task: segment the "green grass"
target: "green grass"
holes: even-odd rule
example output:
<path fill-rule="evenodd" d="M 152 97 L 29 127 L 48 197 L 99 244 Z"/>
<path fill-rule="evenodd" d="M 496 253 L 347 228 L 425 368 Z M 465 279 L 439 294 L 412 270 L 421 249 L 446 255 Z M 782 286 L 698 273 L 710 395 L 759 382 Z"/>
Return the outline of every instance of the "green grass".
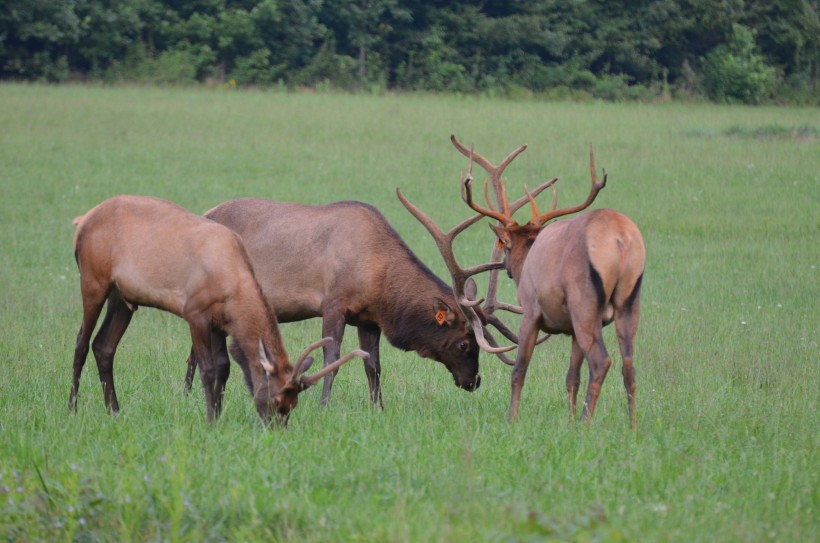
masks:
<path fill-rule="evenodd" d="M 162 541 L 816 541 L 818 530 L 818 347 L 820 155 L 816 139 L 820 110 L 699 105 L 573 104 L 426 96 L 383 97 L 189 90 L 1 85 L 0 95 L 0 390 L 0 536 L 7 540 Z M 589 429 L 567 425 L 564 380 L 569 354 L 568 338 L 556 338 L 536 350 L 522 397 L 520 421 L 508 425 L 509 367 L 482 355 L 482 388 L 472 395 L 455 388 L 444 366 L 383 346 L 384 413 L 369 406 L 365 375 L 358 362 L 339 372 L 330 409 L 318 408 L 319 390 L 305 393 L 285 432 L 262 429 L 235 365 L 222 419 L 209 427 L 200 389 L 187 398 L 181 391 L 189 340 L 183 320 L 151 309 L 139 310 L 119 349 L 116 368 L 121 414 L 107 415 L 92 356 L 84 372 L 77 415 L 67 413 L 74 339 L 81 319 L 78 277 L 71 249 L 72 219 L 115 193 L 150 194 L 170 199 L 198 213 L 239 195 L 314 203 L 356 198 L 379 206 L 418 255 L 442 276 L 446 271 L 429 236 L 395 199 L 396 186 L 446 228 L 468 215 L 456 187 L 465 162 L 447 141 L 451 131 L 496 163 L 523 142 L 530 146 L 506 171 L 511 195 L 558 174 L 560 205 L 582 200 L 588 190 L 587 145 L 594 143 L 597 161 L 611 176 L 595 205 L 617 208 L 637 222 L 647 241 L 648 259 L 636 353 L 639 432 L 630 433 L 617 356 Z M 493 240 L 482 224 L 463 238 L 457 250 L 465 264 L 485 259 Z M 320 335 L 318 320 L 282 326 L 289 352 L 296 352 Z M 806 127 L 802 137 L 764 137 L 773 127 Z M 512 302 L 515 291 L 505 279 L 502 296 Z M 607 329 L 607 346 L 616 355 L 613 330 Z"/>

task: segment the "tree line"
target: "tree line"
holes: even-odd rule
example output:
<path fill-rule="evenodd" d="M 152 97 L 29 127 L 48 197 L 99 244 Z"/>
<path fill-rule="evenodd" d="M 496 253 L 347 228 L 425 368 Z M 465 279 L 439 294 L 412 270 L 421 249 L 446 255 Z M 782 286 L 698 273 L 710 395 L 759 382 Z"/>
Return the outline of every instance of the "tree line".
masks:
<path fill-rule="evenodd" d="M 820 0 L 430 0 L 422 2 L 398 0 L 5 0 L 0 8 L 0 79 L 57 82 L 70 81 L 135 82 L 182 84 L 201 82 L 231 86 L 319 87 L 380 92 L 385 90 L 434 91 L 512 95 L 536 93 L 555 97 L 591 96 L 614 100 L 663 96 L 705 97 L 714 101 L 820 103 Z"/>

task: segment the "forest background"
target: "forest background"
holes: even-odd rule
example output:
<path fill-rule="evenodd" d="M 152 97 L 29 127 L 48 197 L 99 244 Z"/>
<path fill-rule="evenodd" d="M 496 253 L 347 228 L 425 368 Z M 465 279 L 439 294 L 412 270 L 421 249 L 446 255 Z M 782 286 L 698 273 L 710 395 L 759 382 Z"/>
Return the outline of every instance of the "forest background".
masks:
<path fill-rule="evenodd" d="M 0 79 L 30 81 L 221 85 L 227 87 L 273 87 L 370 92 L 426 91 L 556 99 L 654 100 L 679 99 L 749 103 L 820 104 L 820 2 L 813 0 L 530 0 L 443 1 L 369 0 L 6 0 L 0 7 Z"/>

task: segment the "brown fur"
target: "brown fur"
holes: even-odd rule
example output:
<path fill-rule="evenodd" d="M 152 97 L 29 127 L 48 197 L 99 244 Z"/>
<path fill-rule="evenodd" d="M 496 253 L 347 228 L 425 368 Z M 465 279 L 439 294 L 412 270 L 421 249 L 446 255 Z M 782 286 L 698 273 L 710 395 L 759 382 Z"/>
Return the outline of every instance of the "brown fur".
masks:
<path fill-rule="evenodd" d="M 470 390 L 478 387 L 478 348 L 474 336 L 457 307 L 450 287 L 434 275 L 410 250 L 378 210 L 361 202 L 338 202 L 326 205 L 312 206 L 245 198 L 224 203 L 207 212 L 205 216 L 234 230 L 242 238 L 265 296 L 281 323 L 319 317 L 323 318 L 323 335 L 334 339 L 325 349 L 325 364 L 338 356 L 345 325 L 357 326 L 361 348 L 371 355 L 365 366 L 372 401 L 381 405 L 379 350 L 379 341 L 382 331 L 394 346 L 442 362 L 452 374 L 457 386 Z M 322 402 L 329 401 L 333 374 L 325 377 Z M 444 326 L 436 323 L 436 314 L 440 310 L 446 315 Z M 191 383 L 195 366 L 191 365 L 185 382 Z"/>
<path fill-rule="evenodd" d="M 582 213 L 571 219 L 556 221 L 543 228 L 533 224 L 496 227 L 497 234 L 506 246 L 508 271 L 518 286 L 518 298 L 524 312 L 519 334 L 519 351 L 512 377 L 511 420 L 516 417 L 521 390 L 538 331 L 571 335 L 573 339 L 572 356 L 567 382 L 571 419 L 575 416 L 580 367 L 585 356 L 589 363 L 590 379 L 583 414 L 584 421 L 592 417 L 599 392 L 611 362 L 603 343 L 602 328 L 614 320 L 623 358 L 623 374 L 632 426 L 636 425 L 634 402 L 635 387 L 632 360 L 633 342 L 639 318 L 639 290 L 645 264 L 645 246 L 639 230 L 627 217 L 613 210 L 601 209 Z"/>
<path fill-rule="evenodd" d="M 577 394 L 580 378 L 580 368 L 584 358 L 588 360 L 590 377 L 582 418 L 588 422 L 592 417 L 600 390 L 611 363 L 603 341 L 602 327 L 614 320 L 623 361 L 623 374 L 632 429 L 636 428 L 634 367 L 632 362 L 633 344 L 639 320 L 639 297 L 645 262 L 645 247 L 640 231 L 630 219 L 616 211 L 604 209 L 584 212 L 571 219 L 549 223 L 552 219 L 586 210 L 606 184 L 607 175 L 599 182 L 596 174 L 593 150 L 590 146 L 590 170 L 592 185 L 585 202 L 568 208 L 556 209 L 555 178 L 540 187 L 553 186 L 553 201 L 550 211 L 540 214 L 533 196 L 528 193 L 534 218 L 522 226 L 514 220 L 506 199 L 506 187 L 501 178 L 502 171 L 526 146 L 515 149 L 498 167 L 451 136 L 451 141 L 458 151 L 470 159 L 467 177 L 463 179 L 463 200 L 475 211 L 499 221 L 493 230 L 504 248 L 506 269 L 518 287 L 518 299 L 524 313 L 518 335 L 518 352 L 511 378 L 512 390 L 509 419 L 514 420 L 517 416 L 521 391 L 539 331 L 572 335 L 573 340 L 570 367 L 566 378 L 571 420 L 575 419 Z M 488 171 L 498 206 L 484 208 L 473 202 L 471 186 L 473 160 Z"/>
<path fill-rule="evenodd" d="M 209 421 L 219 415 L 226 381 L 230 372 L 225 339 L 229 334 L 249 357 L 239 363 L 253 394 L 259 414 L 266 422 L 274 416 L 285 422 L 301 388 L 291 380 L 294 371 L 281 340 L 276 318 L 265 303 L 241 241 L 237 235 L 223 226 L 193 214 L 174 204 L 157 198 L 121 195 L 110 198 L 75 220 L 74 252 L 79 270 L 83 305 L 83 322 L 77 337 L 74 360 L 74 377 L 69 406 L 75 411 L 80 377 L 87 356 L 90 338 L 104 303 L 108 301 L 108 310 L 92 345 L 107 407 L 116 412 L 119 408 L 114 386 L 113 361 L 117 346 L 129 324 L 133 313 L 141 305 L 171 312 L 189 323 L 194 352 L 200 365 Z"/>

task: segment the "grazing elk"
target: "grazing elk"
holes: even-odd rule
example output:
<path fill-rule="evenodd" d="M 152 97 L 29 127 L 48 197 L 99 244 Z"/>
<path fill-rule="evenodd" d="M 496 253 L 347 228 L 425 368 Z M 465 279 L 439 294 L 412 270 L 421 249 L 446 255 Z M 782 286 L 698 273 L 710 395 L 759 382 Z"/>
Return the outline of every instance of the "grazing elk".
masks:
<path fill-rule="evenodd" d="M 377 209 L 361 202 L 345 201 L 313 206 L 251 198 L 243 198 L 224 203 L 207 212 L 205 217 L 230 228 L 242 238 L 264 295 L 280 322 L 293 322 L 315 317 L 322 317 L 322 334 L 333 339 L 324 349 L 325 366 L 338 357 L 346 324 L 357 326 L 360 348 L 369 353 L 365 367 L 372 402 L 381 405 L 379 341 L 382 332 L 394 347 L 442 362 L 451 373 L 457 386 L 472 392 L 480 386 L 478 359 L 479 353 L 474 324 L 465 320 L 453 295 L 452 288 L 432 273 L 413 253 Z M 321 402 L 326 404 L 330 396 L 334 373 L 329 373 L 325 379 Z M 185 387 L 190 387 L 196 367 L 190 358 Z M 475 297 L 474 282 L 464 296 Z"/>
<path fill-rule="evenodd" d="M 505 186 L 501 178 L 504 169 L 526 146 L 519 147 L 498 167 L 462 144 L 452 134 L 451 141 L 460 152 L 471 159 L 462 184 L 462 198 L 472 209 L 499 222 L 499 226 L 491 226 L 504 250 L 506 269 L 516 284 L 523 316 L 519 331 L 519 346 L 511 380 L 512 391 L 509 418 L 512 422 L 517 416 L 521 391 L 539 330 L 552 334 L 567 334 L 572 336 L 572 352 L 566 380 L 571 420 L 575 420 L 581 363 L 587 358 L 590 377 L 582 416 L 585 423 L 591 419 L 601 387 L 611 363 L 603 341 L 602 327 L 614 320 L 623 362 L 622 373 L 626 390 L 631 427 L 636 429 L 635 384 L 633 362 L 633 343 L 639 321 L 639 297 L 645 262 L 645 248 L 641 233 L 632 221 L 622 214 L 609 209 L 599 209 L 583 213 L 571 219 L 548 223 L 552 219 L 581 211 L 589 206 L 606 183 L 606 172 L 599 183 L 595 171 L 594 156 L 590 147 L 591 190 L 585 202 L 569 208 L 556 209 L 557 201 L 554 195 L 551 211 L 539 214 L 533 195 L 528 192 L 533 218 L 522 226 L 511 217 L 515 210 L 507 202 Z M 478 205 L 472 199 L 472 166 L 473 160 L 488 172 L 498 202 L 498 210 L 488 201 L 487 209 Z M 552 186 L 556 178 L 539 187 Z"/>
<path fill-rule="evenodd" d="M 255 401 L 258 413 L 266 423 L 272 420 L 286 424 L 290 411 L 296 406 L 299 393 L 356 355 L 368 358 L 366 353 L 355 351 L 309 377 L 304 374 L 312 362 L 308 352 L 327 343 L 328 338 L 314 343 L 292 366 L 279 333 L 276 318 L 265 303 L 240 238 L 230 230 L 167 201 L 149 197 L 120 195 L 108 199 L 75 220 L 74 253 L 79 270 L 83 305 L 83 321 L 77 337 L 73 366 L 73 383 L 69 403 L 70 410 L 75 411 L 81 373 L 87 357 L 90 339 L 103 306 L 107 302 L 107 313 L 92 344 L 107 408 L 116 413 L 119 409 L 113 377 L 113 360 L 118 344 L 138 306 L 156 307 L 182 317 L 189 324 L 193 347 L 200 365 L 209 421 L 219 416 L 230 365 L 226 347 L 226 335 L 249 356 L 238 360 Z"/>

